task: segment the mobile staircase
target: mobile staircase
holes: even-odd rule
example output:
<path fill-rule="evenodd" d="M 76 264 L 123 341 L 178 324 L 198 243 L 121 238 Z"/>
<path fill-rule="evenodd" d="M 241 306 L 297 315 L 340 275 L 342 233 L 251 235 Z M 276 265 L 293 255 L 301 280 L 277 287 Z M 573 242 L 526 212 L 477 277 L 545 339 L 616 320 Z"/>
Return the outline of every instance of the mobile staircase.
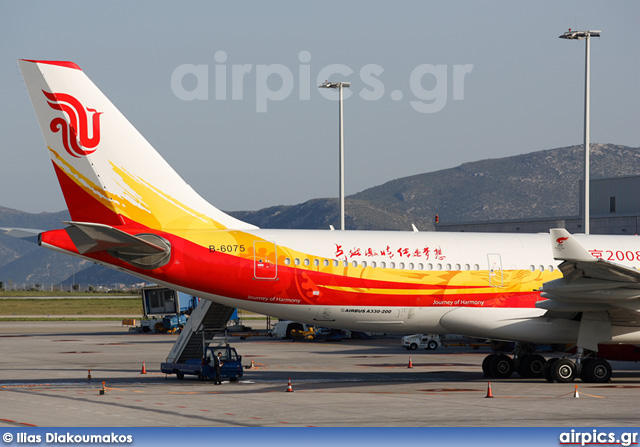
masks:
<path fill-rule="evenodd" d="M 214 337 L 216 333 L 225 332 L 227 324 L 235 309 L 231 307 L 215 303 L 208 300 L 201 299 L 199 303 L 188 319 L 166 360 L 167 363 L 183 363 L 190 359 L 202 357 L 206 347 Z"/>

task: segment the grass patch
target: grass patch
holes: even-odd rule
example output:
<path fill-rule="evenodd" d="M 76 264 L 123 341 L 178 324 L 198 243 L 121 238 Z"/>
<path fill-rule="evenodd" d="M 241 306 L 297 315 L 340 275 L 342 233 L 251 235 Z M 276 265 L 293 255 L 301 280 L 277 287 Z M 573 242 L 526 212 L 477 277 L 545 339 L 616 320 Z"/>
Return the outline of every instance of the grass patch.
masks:
<path fill-rule="evenodd" d="M 129 297 L 134 296 L 140 296 L 140 292 L 130 291 L 114 291 L 104 292 L 59 291 L 38 291 L 20 290 L 16 291 L 6 290 L 2 290 L 0 293 L 0 297 L 79 297 L 85 297 L 89 298 L 97 296 Z"/>
<path fill-rule="evenodd" d="M 136 297 L 134 298 L 110 298 L 92 299 L 88 298 L 72 299 L 4 299 L 0 300 L 0 316 L 17 315 L 75 315 L 79 316 L 86 315 L 117 315 L 142 316 L 142 307 L 141 298 Z"/>
<path fill-rule="evenodd" d="M 116 321 L 122 321 L 122 317 L 50 317 L 52 318 L 44 317 L 21 317 L 15 318 L 1 317 L 0 315 L 0 322 L 40 322 L 45 321 L 49 322 L 54 321 Z"/>

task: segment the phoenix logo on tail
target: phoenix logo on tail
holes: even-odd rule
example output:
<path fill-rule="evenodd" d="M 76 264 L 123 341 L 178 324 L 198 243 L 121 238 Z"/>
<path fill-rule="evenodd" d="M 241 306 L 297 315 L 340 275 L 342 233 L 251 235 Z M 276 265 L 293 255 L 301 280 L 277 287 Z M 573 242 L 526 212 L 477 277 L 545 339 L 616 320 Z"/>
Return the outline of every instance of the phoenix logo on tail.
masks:
<path fill-rule="evenodd" d="M 50 93 L 43 90 L 43 93 L 48 100 L 48 104 L 51 108 L 65 112 L 69 118 L 69 122 L 59 117 L 53 119 L 50 124 L 50 130 L 55 133 L 61 131 L 62 133 L 64 147 L 69 154 L 77 158 L 88 155 L 96 151 L 96 148 L 100 141 L 100 116 L 103 112 L 98 112 L 94 109 L 87 108 L 86 110 L 92 113 L 92 137 L 88 136 L 89 119 L 84 106 L 74 97 L 68 94 L 60 93 Z"/>

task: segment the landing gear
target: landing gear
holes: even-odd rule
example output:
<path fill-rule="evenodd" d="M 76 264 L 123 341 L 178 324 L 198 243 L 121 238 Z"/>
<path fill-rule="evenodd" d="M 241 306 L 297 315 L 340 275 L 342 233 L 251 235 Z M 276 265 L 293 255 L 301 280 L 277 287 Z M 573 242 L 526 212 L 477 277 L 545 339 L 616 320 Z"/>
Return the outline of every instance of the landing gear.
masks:
<path fill-rule="evenodd" d="M 584 382 L 597 383 L 608 383 L 612 374 L 612 369 L 610 365 L 606 360 L 595 358 L 592 359 L 587 359 L 583 362 L 582 369 L 580 373 L 580 377 Z"/>
<path fill-rule="evenodd" d="M 494 357 L 491 362 L 489 367 L 490 371 L 492 377 L 501 378 L 509 378 L 513 373 L 515 369 L 514 362 L 511 358 L 504 354 L 499 354 Z"/>
<path fill-rule="evenodd" d="M 547 360 L 541 355 L 529 352 L 521 354 L 517 352 L 513 359 L 505 354 L 491 354 L 485 357 L 482 364 L 482 369 L 485 377 L 492 378 L 509 378 L 515 370 L 522 378 L 545 378 L 547 382 L 570 383 L 578 377 L 584 382 L 591 383 L 609 383 L 612 373 L 612 368 L 606 360 L 593 357 L 582 357 L 581 351 L 575 360 L 568 358 L 552 358 Z"/>
<path fill-rule="evenodd" d="M 528 378 L 538 377 L 542 377 L 542 369 L 546 359 L 540 355 L 531 353 L 533 345 L 522 345 L 516 342 L 515 349 L 516 353 L 512 358 L 503 353 L 497 354 L 490 354 L 483 360 L 482 367 L 485 377 L 506 378 L 510 377 L 516 370 L 520 376 Z M 501 346 L 507 348 L 511 348 L 511 344 L 503 343 L 494 345 L 492 341 L 492 346 Z"/>
<path fill-rule="evenodd" d="M 612 369 L 610 365 L 606 360 L 597 358 L 588 358 L 582 360 L 580 367 L 571 359 L 551 359 L 545 364 L 544 371 L 544 377 L 549 382 L 568 383 L 574 381 L 577 376 L 584 382 L 589 383 L 604 383 L 609 382 L 612 374 Z"/>
<path fill-rule="evenodd" d="M 555 363 L 561 359 L 556 358 L 552 358 L 552 359 L 547 360 L 543 368 L 543 376 L 547 382 L 551 382 L 549 383 L 555 382 L 555 378 L 552 372 L 552 368 Z"/>
<path fill-rule="evenodd" d="M 556 382 L 561 383 L 568 383 L 573 382 L 577 375 L 577 371 L 576 364 L 572 360 L 568 359 L 560 359 L 553 363 L 550 369 L 550 375 L 554 378 Z"/>
<path fill-rule="evenodd" d="M 489 354 L 483 361 L 482 366 L 483 372 L 485 377 L 508 378 L 512 375 L 515 369 L 514 362 L 511 358 L 504 354 Z"/>
<path fill-rule="evenodd" d="M 483 360 L 482 364 L 482 368 L 484 376 L 485 377 L 492 377 L 491 371 L 490 369 L 490 365 L 492 361 L 497 355 L 498 354 L 491 354 L 487 356 Z"/>
<path fill-rule="evenodd" d="M 519 358 L 518 364 L 517 371 L 520 376 L 524 378 L 539 378 L 543 377 L 543 371 L 546 360 L 542 355 L 536 354 L 526 354 Z"/>

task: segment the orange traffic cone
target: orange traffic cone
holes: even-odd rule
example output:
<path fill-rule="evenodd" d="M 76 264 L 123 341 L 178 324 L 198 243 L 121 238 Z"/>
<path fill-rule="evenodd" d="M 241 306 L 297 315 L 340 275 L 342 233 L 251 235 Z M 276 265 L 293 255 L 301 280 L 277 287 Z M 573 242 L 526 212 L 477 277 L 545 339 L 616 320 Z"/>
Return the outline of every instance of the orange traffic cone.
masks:
<path fill-rule="evenodd" d="M 254 369 L 256 368 L 255 366 L 254 361 L 255 360 L 251 359 L 251 363 L 249 369 Z"/>
<path fill-rule="evenodd" d="M 578 385 L 575 385 L 574 396 L 575 399 L 580 398 L 578 390 Z"/>
<path fill-rule="evenodd" d="M 409 361 L 407 368 L 413 368 L 412 360 L 410 356 Z"/>
<path fill-rule="evenodd" d="M 90 368 L 88 371 L 88 375 L 87 379 L 90 380 L 92 379 L 91 372 Z"/>
<path fill-rule="evenodd" d="M 105 383 L 103 380 L 102 384 L 102 388 L 99 393 L 100 395 L 104 395 L 106 392 Z"/>
<path fill-rule="evenodd" d="M 144 360 L 142 364 L 142 369 L 140 373 L 141 374 L 147 374 L 145 363 Z"/>
<path fill-rule="evenodd" d="M 291 379 L 289 378 L 287 390 L 286 388 L 286 392 L 293 392 L 292 386 L 291 383 Z"/>
<path fill-rule="evenodd" d="M 487 396 L 486 394 L 485 398 L 492 398 L 494 397 L 492 393 L 491 384 L 489 381 L 488 383 Z"/>

